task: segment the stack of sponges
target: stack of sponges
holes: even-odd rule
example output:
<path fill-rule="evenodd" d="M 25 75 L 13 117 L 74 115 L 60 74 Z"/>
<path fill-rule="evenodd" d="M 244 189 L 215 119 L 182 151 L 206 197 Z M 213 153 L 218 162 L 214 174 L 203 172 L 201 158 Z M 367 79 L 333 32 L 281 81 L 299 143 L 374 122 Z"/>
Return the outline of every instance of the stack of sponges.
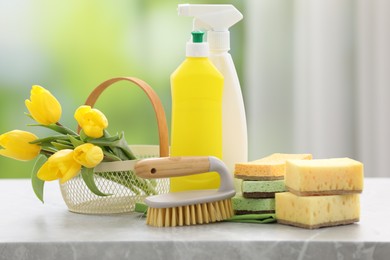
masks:
<path fill-rule="evenodd" d="M 311 229 L 323 227 L 350 224 L 359 221 L 360 213 L 360 205 L 359 194 L 363 189 L 363 163 L 347 158 L 335 158 L 333 159 L 299 160 L 289 160 L 286 164 L 286 169 L 285 184 L 288 192 L 280 193 L 276 194 L 276 219 L 280 223 Z"/>
<path fill-rule="evenodd" d="M 286 169 L 286 160 L 293 159 L 310 159 L 312 158 L 311 154 L 285 154 L 277 153 L 261 159 L 246 163 L 237 163 L 235 166 L 235 177 L 243 180 L 241 187 L 241 193 L 239 193 L 232 199 L 234 211 L 236 215 L 251 214 L 256 214 L 275 213 L 275 194 L 281 192 L 285 192 L 285 185 L 284 180 Z"/>

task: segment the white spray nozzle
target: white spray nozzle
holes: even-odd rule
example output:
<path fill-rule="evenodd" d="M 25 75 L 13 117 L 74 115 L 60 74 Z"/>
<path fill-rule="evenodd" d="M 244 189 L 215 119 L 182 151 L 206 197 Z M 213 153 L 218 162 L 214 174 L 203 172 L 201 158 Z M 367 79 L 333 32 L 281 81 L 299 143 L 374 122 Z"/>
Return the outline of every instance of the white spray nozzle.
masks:
<path fill-rule="evenodd" d="M 243 15 L 232 5 L 226 5 L 210 4 L 212 5 L 204 4 L 178 4 L 178 12 L 179 16 L 189 16 L 194 17 L 193 30 L 208 30 L 208 41 L 210 46 L 210 50 L 221 50 L 226 51 L 230 49 L 229 28 L 242 19 Z"/>
<path fill-rule="evenodd" d="M 196 4 L 178 4 L 178 12 L 179 16 L 190 16 L 195 18 L 193 30 L 206 29 L 216 31 L 226 31 L 233 25 L 242 19 L 243 15 L 232 5 L 218 5 Z M 199 25 L 203 27 L 199 28 L 195 28 L 195 26 L 199 26 Z"/>

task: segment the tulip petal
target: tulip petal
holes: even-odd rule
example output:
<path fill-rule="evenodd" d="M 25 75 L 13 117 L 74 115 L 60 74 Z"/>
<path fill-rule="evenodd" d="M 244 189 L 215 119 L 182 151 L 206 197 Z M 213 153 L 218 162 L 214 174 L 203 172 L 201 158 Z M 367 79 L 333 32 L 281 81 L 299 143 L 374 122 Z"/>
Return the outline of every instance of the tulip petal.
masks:
<path fill-rule="evenodd" d="M 91 110 L 91 107 L 86 105 L 82 105 L 84 106 L 80 106 L 76 111 L 74 115 L 74 117 L 79 124 L 81 126 L 85 124 L 85 120 L 84 119 L 86 113 Z"/>
<path fill-rule="evenodd" d="M 76 161 L 85 167 L 89 168 L 93 168 L 99 164 L 103 159 L 104 155 L 102 150 L 101 148 L 90 143 L 86 143 L 75 148 L 73 156 L 74 160 Z"/>
<path fill-rule="evenodd" d="M 48 161 L 46 161 L 39 170 L 37 174 L 37 177 L 42 180 L 47 181 L 51 181 L 56 180 L 60 178 L 58 170 Z"/>
<path fill-rule="evenodd" d="M 93 138 L 99 138 L 103 136 L 104 132 L 103 130 L 107 128 L 108 126 L 108 121 L 104 114 L 100 111 L 96 109 L 93 109 L 89 106 L 83 105 L 85 106 L 80 106 L 76 111 L 74 116 L 80 126 L 83 130 L 86 135 Z"/>
<path fill-rule="evenodd" d="M 24 131 L 18 130 L 14 130 L 0 135 L 0 146 L 5 149 L 0 150 L 0 155 L 2 155 L 13 159 L 25 161 L 34 159 L 40 152 L 41 149 L 39 145 L 29 143 L 39 138 L 31 133 Z"/>
<path fill-rule="evenodd" d="M 75 162 L 70 165 L 70 166 L 64 174 L 60 180 L 61 185 L 62 184 L 78 175 L 81 169 L 81 165 L 79 163 Z"/>
<path fill-rule="evenodd" d="M 63 183 L 74 177 L 79 173 L 81 169 L 81 165 L 73 159 L 73 150 L 69 149 L 65 149 L 57 152 L 50 157 L 46 163 L 42 166 L 37 175 L 39 179 L 43 180 L 48 181 L 59 179 L 61 183 Z"/>
<path fill-rule="evenodd" d="M 25 100 L 25 104 L 30 113 L 34 120 L 44 125 L 49 125 L 58 122 L 60 118 L 62 113 L 62 109 L 60 104 L 56 98 L 47 90 L 40 86 L 34 85 L 31 90 L 30 99 Z"/>

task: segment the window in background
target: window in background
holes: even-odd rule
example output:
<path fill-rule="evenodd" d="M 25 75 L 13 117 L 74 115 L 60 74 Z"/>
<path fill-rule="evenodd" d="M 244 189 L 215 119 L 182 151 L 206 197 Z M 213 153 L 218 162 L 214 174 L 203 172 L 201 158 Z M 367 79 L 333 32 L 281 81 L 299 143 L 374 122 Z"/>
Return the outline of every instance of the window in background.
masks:
<path fill-rule="evenodd" d="M 364 1 L 344 0 L 313 1 L 307 0 L 287 1 L 283 0 L 253 0 L 245 2 L 246 23 L 245 60 L 244 72 L 245 90 L 249 128 L 250 152 L 251 159 L 255 159 L 274 152 L 312 153 L 315 158 L 350 157 L 362 161 L 365 165 L 365 175 L 375 177 L 389 177 L 385 165 L 389 155 L 387 150 L 390 145 L 390 61 L 390 29 L 390 2 L 385 0 Z"/>

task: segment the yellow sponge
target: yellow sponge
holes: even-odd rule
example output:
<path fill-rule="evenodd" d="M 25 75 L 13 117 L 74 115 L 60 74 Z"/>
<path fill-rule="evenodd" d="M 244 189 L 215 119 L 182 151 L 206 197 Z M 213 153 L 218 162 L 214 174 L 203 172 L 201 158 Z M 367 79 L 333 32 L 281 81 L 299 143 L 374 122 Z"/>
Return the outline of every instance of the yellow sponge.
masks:
<path fill-rule="evenodd" d="M 275 204 L 276 218 L 279 223 L 305 228 L 312 229 L 323 227 L 350 224 L 359 221 L 360 215 L 360 194 L 335 195 L 321 196 L 297 196 L 289 192 L 275 193 Z"/>
<path fill-rule="evenodd" d="M 303 196 L 318 195 L 331 195 L 355 193 L 360 193 L 363 189 L 363 165 L 362 163 L 349 158 L 334 158 L 332 159 L 298 160 L 288 160 L 286 163 L 286 170 L 285 183 L 287 190 L 297 195 Z"/>
<path fill-rule="evenodd" d="M 284 179 L 286 167 L 286 160 L 293 159 L 304 159 L 308 160 L 312 159 L 312 154 L 290 154 L 276 153 L 258 160 L 253 161 L 245 163 L 239 163 L 235 164 L 235 177 L 240 179 L 249 180 L 277 180 Z"/>

